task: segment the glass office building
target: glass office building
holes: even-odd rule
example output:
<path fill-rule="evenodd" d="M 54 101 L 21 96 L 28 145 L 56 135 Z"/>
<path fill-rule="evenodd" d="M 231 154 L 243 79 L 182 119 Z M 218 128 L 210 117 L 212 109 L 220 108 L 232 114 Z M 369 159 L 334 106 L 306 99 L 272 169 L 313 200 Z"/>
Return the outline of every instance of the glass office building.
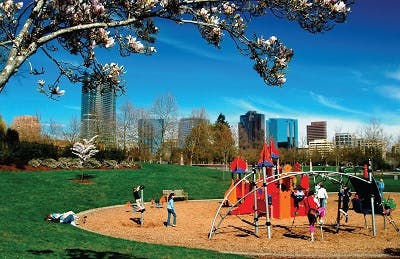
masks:
<path fill-rule="evenodd" d="M 267 139 L 273 138 L 278 148 L 294 148 L 298 147 L 298 119 L 280 118 L 270 118 L 266 121 L 267 129 Z"/>

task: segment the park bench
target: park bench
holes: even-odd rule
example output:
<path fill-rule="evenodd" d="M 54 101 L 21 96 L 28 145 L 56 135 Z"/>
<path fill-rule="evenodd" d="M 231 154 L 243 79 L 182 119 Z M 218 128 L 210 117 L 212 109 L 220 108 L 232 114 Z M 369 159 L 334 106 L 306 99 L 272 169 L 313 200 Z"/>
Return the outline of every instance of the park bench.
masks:
<path fill-rule="evenodd" d="M 163 190 L 162 193 L 163 195 L 167 195 L 167 197 L 168 197 L 170 193 L 174 193 L 175 195 L 175 199 L 179 199 L 188 200 L 188 193 L 186 192 L 182 189 L 179 189 L 175 190 Z"/>

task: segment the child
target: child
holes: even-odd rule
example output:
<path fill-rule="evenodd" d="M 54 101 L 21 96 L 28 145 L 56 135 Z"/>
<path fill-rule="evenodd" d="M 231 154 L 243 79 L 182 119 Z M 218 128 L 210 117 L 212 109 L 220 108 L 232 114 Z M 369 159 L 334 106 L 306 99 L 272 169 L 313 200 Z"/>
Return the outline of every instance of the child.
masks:
<path fill-rule="evenodd" d="M 133 188 L 133 196 L 136 202 L 136 207 L 137 205 L 136 211 L 139 212 L 144 212 L 145 210 L 142 200 L 140 196 L 139 191 L 140 191 L 145 188 L 144 187 L 143 185 L 140 185 L 135 188 Z"/>
<path fill-rule="evenodd" d="M 309 222 L 309 228 L 311 239 L 311 241 L 314 241 L 315 223 L 318 216 L 318 204 L 315 199 L 313 191 L 309 191 L 309 192 L 304 202 L 306 208 L 308 220 Z"/>
<path fill-rule="evenodd" d="M 170 193 L 168 197 L 167 209 L 168 213 L 167 221 L 166 226 L 169 226 L 170 224 L 170 220 L 172 214 L 173 216 L 173 222 L 172 226 L 175 227 L 176 227 L 176 215 L 174 207 L 174 200 L 173 200 L 175 195 L 174 193 Z"/>

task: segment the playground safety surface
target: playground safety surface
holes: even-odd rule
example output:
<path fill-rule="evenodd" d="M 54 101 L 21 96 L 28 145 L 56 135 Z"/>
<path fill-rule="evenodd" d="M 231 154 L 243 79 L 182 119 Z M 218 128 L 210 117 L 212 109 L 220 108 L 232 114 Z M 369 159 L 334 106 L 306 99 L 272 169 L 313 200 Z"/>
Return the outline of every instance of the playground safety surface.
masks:
<path fill-rule="evenodd" d="M 320 227 L 316 226 L 316 240 L 311 242 L 309 236 L 307 218 L 303 217 L 284 219 L 271 219 L 271 239 L 268 239 L 267 231 L 265 226 L 266 218 L 261 216 L 258 237 L 254 235 L 254 227 L 247 222 L 253 222 L 253 215 L 235 216 L 231 215 L 226 217 L 216 233 L 210 240 L 208 237 L 212 221 L 220 204 L 219 200 L 193 201 L 175 201 L 177 216 L 177 227 L 168 227 L 164 225 L 167 215 L 166 207 L 162 208 L 151 207 L 149 203 L 145 204 L 144 225 L 137 224 L 141 213 L 133 213 L 131 207 L 125 204 L 104 208 L 95 209 L 79 213 L 80 218 L 78 227 L 93 232 L 124 239 L 150 243 L 215 250 L 221 252 L 236 253 L 259 258 L 352 258 L 383 258 L 387 257 L 400 258 L 400 235 L 387 220 L 385 230 L 383 216 L 376 214 L 376 237 L 373 236 L 371 225 L 372 218 L 369 214 L 366 216 L 368 228 L 365 227 L 363 215 L 350 210 L 348 223 L 342 217 L 339 233 L 336 233 L 337 201 L 337 194 L 332 193 L 328 199 L 327 214 L 324 221 L 322 238 Z M 385 199 L 389 195 L 397 202 L 398 208 L 391 215 L 399 227 L 400 223 L 400 213 L 399 209 L 400 193 L 385 193 Z"/>

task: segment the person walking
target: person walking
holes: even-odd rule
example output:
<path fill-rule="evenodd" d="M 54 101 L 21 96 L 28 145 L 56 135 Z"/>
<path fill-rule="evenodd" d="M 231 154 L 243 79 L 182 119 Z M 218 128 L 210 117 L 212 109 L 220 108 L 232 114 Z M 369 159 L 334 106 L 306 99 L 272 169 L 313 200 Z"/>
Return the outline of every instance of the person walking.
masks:
<path fill-rule="evenodd" d="M 324 187 L 323 183 L 320 183 L 319 186 L 317 193 L 317 197 L 319 200 L 320 207 L 322 207 L 326 208 L 327 204 L 328 195 L 326 189 Z"/>
<path fill-rule="evenodd" d="M 384 182 L 382 178 L 381 177 L 377 185 L 378 186 L 378 190 L 381 197 L 382 199 L 383 197 L 383 193 L 385 186 Z"/>
<path fill-rule="evenodd" d="M 167 208 L 168 213 L 166 225 L 167 227 L 170 226 L 171 214 L 173 217 L 173 222 L 172 226 L 175 227 L 176 227 L 176 214 L 174 206 L 174 199 L 175 195 L 172 191 L 172 193 L 170 193 L 168 197 Z"/>

